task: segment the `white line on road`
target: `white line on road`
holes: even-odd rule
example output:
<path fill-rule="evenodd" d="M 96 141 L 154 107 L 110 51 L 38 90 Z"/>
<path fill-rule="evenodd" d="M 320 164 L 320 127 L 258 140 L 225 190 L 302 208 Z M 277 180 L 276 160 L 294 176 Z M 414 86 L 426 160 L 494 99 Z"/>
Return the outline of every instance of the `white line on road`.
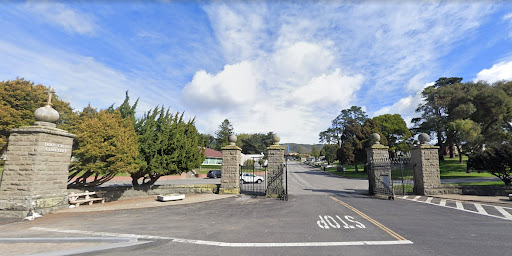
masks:
<path fill-rule="evenodd" d="M 483 208 L 481 204 L 477 203 L 474 203 L 474 204 L 476 208 L 479 213 L 484 215 L 488 215 L 488 214 L 484 208 Z"/>
<path fill-rule="evenodd" d="M 431 202 L 433 198 L 432 197 L 428 197 L 425 202 L 427 203 L 431 203 Z"/>
<path fill-rule="evenodd" d="M 489 205 L 485 205 L 484 203 L 485 206 L 494 207 L 504 215 L 505 217 L 498 216 L 489 214 L 486 212 L 485 214 L 480 212 L 476 212 L 471 210 L 463 209 L 457 209 L 458 210 L 476 214 L 502 219 L 508 220 L 512 220 L 512 215 L 504 210 L 504 208 L 512 210 L 512 208 Z M 449 206 L 446 206 L 446 200 L 441 198 L 441 202 L 439 204 L 427 202 L 415 201 L 414 202 L 424 203 L 432 205 L 439 206 L 447 208 L 455 209 L 457 208 Z M 412 201 L 414 200 L 404 197 L 396 197 L 399 198 L 407 200 Z"/>
<path fill-rule="evenodd" d="M 508 219 L 512 219 L 512 215 L 506 211 L 505 211 L 503 207 L 495 206 L 495 207 L 504 217 Z"/>
<path fill-rule="evenodd" d="M 170 240 L 174 242 L 191 244 L 206 245 L 224 247 L 315 247 L 338 246 L 370 245 L 404 245 L 413 244 L 413 242 L 409 240 L 376 241 L 362 241 L 340 242 L 299 242 L 277 243 L 235 243 L 211 241 L 187 239 L 147 235 L 127 234 L 104 232 L 85 231 L 79 230 L 65 230 L 53 228 L 35 227 L 30 228 L 34 230 L 44 231 L 64 233 L 83 234 L 102 236 L 119 237 L 123 237 L 143 239 L 164 240 Z"/>
<path fill-rule="evenodd" d="M 417 196 L 415 197 L 411 200 L 416 201 L 420 198 L 421 198 L 421 196 Z"/>
<path fill-rule="evenodd" d="M 460 210 L 464 210 L 463 204 L 459 201 L 455 201 L 456 205 L 456 208 Z"/>

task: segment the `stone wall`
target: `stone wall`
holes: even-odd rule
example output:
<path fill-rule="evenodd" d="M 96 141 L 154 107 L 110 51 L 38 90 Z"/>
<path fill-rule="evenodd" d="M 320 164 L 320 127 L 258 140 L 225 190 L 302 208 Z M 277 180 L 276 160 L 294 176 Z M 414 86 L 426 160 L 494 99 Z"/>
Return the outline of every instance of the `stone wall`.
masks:
<path fill-rule="evenodd" d="M 35 126 L 30 126 L 11 130 L 7 152 L 7 159 L 0 185 L 0 216 L 13 217 L 25 217 L 31 209 L 44 214 L 56 209 L 67 207 L 67 180 L 74 135 L 53 127 Z"/>
<path fill-rule="evenodd" d="M 172 184 L 170 185 L 154 185 L 147 187 L 118 186 L 112 187 L 93 187 L 81 189 L 68 189 L 69 193 L 73 192 L 78 193 L 86 190 L 91 191 L 97 191 L 106 192 L 103 196 L 107 202 L 130 198 L 145 197 L 154 195 L 177 194 L 218 194 L 220 186 L 219 184 L 193 184 L 189 185 L 183 184 Z"/>
<path fill-rule="evenodd" d="M 434 188 L 427 189 L 426 192 L 427 195 L 453 194 L 469 195 L 488 196 L 507 196 L 512 193 L 512 187 L 500 186 L 471 185 L 461 185 L 443 184 L 438 187 Z"/>

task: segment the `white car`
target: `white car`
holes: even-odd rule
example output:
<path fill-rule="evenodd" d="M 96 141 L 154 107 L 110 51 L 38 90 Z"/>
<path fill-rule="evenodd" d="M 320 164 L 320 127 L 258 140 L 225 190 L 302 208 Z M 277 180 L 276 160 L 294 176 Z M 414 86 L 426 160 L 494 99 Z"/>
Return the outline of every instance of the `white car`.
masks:
<path fill-rule="evenodd" d="M 264 177 L 259 176 L 249 173 L 242 173 L 240 179 L 243 183 L 261 183 L 264 181 Z"/>

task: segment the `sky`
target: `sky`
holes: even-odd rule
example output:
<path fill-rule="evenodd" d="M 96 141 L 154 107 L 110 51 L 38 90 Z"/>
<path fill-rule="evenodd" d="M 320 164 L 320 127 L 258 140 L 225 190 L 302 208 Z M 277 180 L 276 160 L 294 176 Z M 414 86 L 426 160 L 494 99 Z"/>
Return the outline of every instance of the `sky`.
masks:
<path fill-rule="evenodd" d="M 441 77 L 463 77 L 463 82 L 483 80 L 491 83 L 501 80 L 512 80 L 512 1 L 375 1 L 174 1 L 44 1 L 0 1 L 0 81 L 13 80 L 20 77 L 38 84 L 53 86 L 60 98 L 70 103 L 75 110 L 81 110 L 88 105 L 100 109 L 122 103 L 128 90 L 132 102 L 139 99 L 137 116 L 160 105 L 184 113 L 189 118 L 195 118 L 198 131 L 213 135 L 225 118 L 232 123 L 235 133 L 277 133 L 285 143 L 318 143 L 318 134 L 329 127 L 332 121 L 341 111 L 354 105 L 362 107 L 370 117 L 386 114 L 400 114 L 409 125 L 412 118 L 419 116 L 414 110 L 422 101 L 421 90 Z"/>

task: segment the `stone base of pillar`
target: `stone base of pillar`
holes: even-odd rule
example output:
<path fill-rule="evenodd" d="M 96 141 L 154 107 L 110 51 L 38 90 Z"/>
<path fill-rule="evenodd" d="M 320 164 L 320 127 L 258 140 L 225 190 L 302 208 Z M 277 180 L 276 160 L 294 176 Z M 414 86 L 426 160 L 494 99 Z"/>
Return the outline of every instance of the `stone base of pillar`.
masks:
<path fill-rule="evenodd" d="M 31 211 L 41 214 L 45 214 L 58 209 L 67 208 L 68 204 L 67 184 L 73 139 L 74 135 L 48 125 L 44 122 L 39 122 L 34 126 L 24 127 L 12 130 L 9 139 L 6 162 L 0 185 L 0 216 L 24 218 Z"/>

